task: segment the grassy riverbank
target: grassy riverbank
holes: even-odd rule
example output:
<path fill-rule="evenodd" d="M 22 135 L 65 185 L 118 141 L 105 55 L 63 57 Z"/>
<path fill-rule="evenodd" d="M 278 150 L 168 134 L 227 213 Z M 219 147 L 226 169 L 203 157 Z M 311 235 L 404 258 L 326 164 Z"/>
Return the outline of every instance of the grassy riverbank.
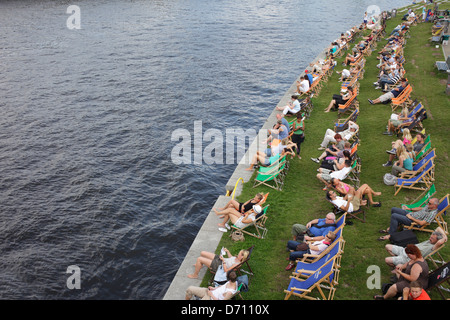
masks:
<path fill-rule="evenodd" d="M 267 226 L 268 230 L 266 239 L 257 239 L 246 235 L 246 241 L 233 243 L 226 233 L 218 247 L 226 246 L 232 253 L 236 253 L 241 249 L 256 245 L 249 264 L 255 273 L 250 282 L 250 291 L 243 294 L 246 300 L 279 300 L 284 298 L 284 290 L 288 285 L 290 272 L 284 270 L 287 264 L 286 242 L 291 239 L 291 226 L 295 223 L 305 224 L 314 218 L 322 218 L 333 208 L 325 199 L 325 192 L 316 177 L 318 165 L 309 159 L 319 156 L 321 152 L 317 150 L 327 128 L 332 128 L 337 117 L 336 112 L 324 113 L 323 109 L 328 106 L 333 94 L 338 93 L 340 88 L 339 75 L 334 72 L 318 96 L 313 99 L 314 109 L 306 123 L 306 141 L 302 144 L 301 159 L 290 160 L 290 167 L 282 193 L 266 187 L 253 188 L 253 179 L 245 185 L 239 200 L 245 201 L 253 197 L 256 192 L 270 192 Z M 377 80 L 377 53 L 387 42 L 382 38 L 376 49 L 366 59 L 364 78 L 360 80 L 360 91 L 358 97 L 360 104 L 360 112 L 357 122 L 360 127 L 360 146 L 357 153 L 362 160 L 361 184 L 367 183 L 376 191 L 381 191 L 382 195 L 374 200 L 382 201 L 382 207 L 378 208 L 369 207 L 366 211 L 366 224 L 358 221 L 344 227 L 343 236 L 346 242 L 335 300 L 356 300 L 369 299 L 380 290 L 368 290 L 366 282 L 369 276 L 367 268 L 373 265 L 381 267 L 382 282 L 387 282 L 391 274 L 390 269 L 383 261 L 387 254 L 384 248 L 385 242 L 376 241 L 379 235 L 378 230 L 388 227 L 391 207 L 398 206 L 402 203 L 409 203 L 419 195 L 419 191 L 403 190 L 395 197 L 393 187 L 384 185 L 382 176 L 391 170 L 382 166 L 387 160 L 385 149 L 389 149 L 394 137 L 382 135 L 391 113 L 390 105 L 370 105 L 367 100 L 377 98 L 382 92 L 374 89 L 373 82 Z M 449 192 L 449 185 L 448 150 L 449 98 L 445 93 L 447 74 L 438 72 L 434 65 L 435 61 L 445 60 L 440 46 L 437 50 L 430 40 L 432 23 L 423 23 L 411 27 L 410 36 L 404 49 L 406 76 L 413 87 L 412 98 L 423 102 L 429 117 L 423 122 L 427 134 L 431 135 L 432 147 L 436 149 L 435 175 L 436 197 L 440 198 Z M 398 12 L 397 17 L 387 21 L 386 32 L 388 35 L 396 25 L 400 23 L 403 12 Z M 450 250 L 448 244 L 441 252 L 446 260 L 450 255 Z M 416 233 L 421 241 L 429 237 L 429 233 Z M 338 65 L 335 70 L 343 70 L 341 63 L 345 55 L 338 59 Z M 448 3 L 439 5 L 441 9 L 450 7 Z M 209 280 L 210 276 L 208 272 L 202 284 Z"/>

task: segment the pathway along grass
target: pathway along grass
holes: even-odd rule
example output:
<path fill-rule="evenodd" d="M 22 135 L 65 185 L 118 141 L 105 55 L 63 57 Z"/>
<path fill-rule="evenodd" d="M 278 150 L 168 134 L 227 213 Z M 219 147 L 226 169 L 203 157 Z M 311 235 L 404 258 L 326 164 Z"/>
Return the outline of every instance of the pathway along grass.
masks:
<path fill-rule="evenodd" d="M 243 295 L 245 300 L 277 300 L 284 299 L 284 289 L 288 287 L 290 271 L 285 271 L 287 261 L 286 242 L 291 239 L 291 226 L 295 223 L 305 224 L 312 219 L 325 217 L 326 213 L 331 211 L 332 207 L 325 199 L 325 192 L 316 177 L 318 165 L 309 159 L 322 153 L 317 150 L 327 128 L 332 128 L 337 116 L 336 112 L 324 113 L 323 109 L 328 106 L 333 94 L 340 91 L 339 75 L 334 72 L 318 96 L 313 99 L 314 109 L 310 117 L 306 122 L 306 138 L 301 151 L 302 160 L 296 159 L 290 160 L 290 166 L 282 193 L 266 187 L 253 188 L 253 179 L 244 185 L 244 189 L 238 200 L 245 201 L 253 197 L 256 192 L 270 192 L 267 203 L 269 204 L 267 225 L 268 231 L 266 239 L 257 239 L 246 235 L 246 241 L 233 243 L 226 233 L 218 247 L 218 252 L 223 245 L 234 254 L 243 249 L 256 245 L 249 263 L 255 274 L 250 280 L 250 290 Z M 405 203 L 409 203 L 419 195 L 419 191 L 403 190 L 395 197 L 393 187 L 384 185 L 382 176 L 391 170 L 382 166 L 388 159 L 385 150 L 389 149 L 394 138 L 382 135 L 391 113 L 390 105 L 370 105 L 366 99 L 378 97 L 382 92 L 374 89 L 373 82 L 377 80 L 377 52 L 388 42 L 381 38 L 372 54 L 366 60 L 364 77 L 360 81 L 360 91 L 358 98 L 360 105 L 360 114 L 357 121 L 360 127 L 360 146 L 357 153 L 362 160 L 361 184 L 367 183 L 376 191 L 382 191 L 382 196 L 375 198 L 383 203 L 381 208 L 369 207 L 366 212 L 366 223 L 355 220 L 353 225 L 346 225 L 343 230 L 343 237 L 346 243 L 342 259 L 339 280 L 334 300 L 365 300 L 370 299 L 381 291 L 367 288 L 367 280 L 370 275 L 367 271 L 369 266 L 378 266 L 381 271 L 381 283 L 389 282 L 390 268 L 383 262 L 387 254 L 384 247 L 387 242 L 376 241 L 379 236 L 378 230 L 388 227 L 390 219 L 390 208 Z M 412 97 L 422 102 L 428 111 L 428 119 L 423 122 L 427 134 L 431 134 L 432 146 L 436 148 L 435 183 L 437 192 L 436 197 L 440 198 L 449 192 L 448 148 L 449 98 L 445 93 L 446 74 L 438 73 L 434 66 L 435 61 L 444 61 L 442 49 L 436 49 L 430 42 L 432 23 L 423 23 L 411 27 L 410 36 L 404 49 L 406 75 L 413 87 Z M 386 28 L 387 34 L 400 23 L 402 14 L 400 11 L 396 18 L 387 21 Z M 426 240 L 430 234 L 423 232 L 416 232 L 420 241 Z M 444 258 L 448 258 L 450 249 L 448 245 L 441 251 Z M 338 59 L 338 65 L 335 70 L 343 70 L 341 63 L 345 55 Z M 210 277 L 208 272 L 202 284 L 206 285 Z M 440 299 L 436 292 L 432 292 L 431 298 Z M 441 5 L 442 10 L 450 5 Z"/>

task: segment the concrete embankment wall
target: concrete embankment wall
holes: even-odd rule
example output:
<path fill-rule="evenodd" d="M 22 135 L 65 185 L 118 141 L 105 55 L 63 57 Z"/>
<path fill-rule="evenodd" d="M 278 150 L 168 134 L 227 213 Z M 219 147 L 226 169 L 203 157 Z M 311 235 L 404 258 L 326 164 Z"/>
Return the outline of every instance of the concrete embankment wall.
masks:
<path fill-rule="evenodd" d="M 206 267 L 201 270 L 198 279 L 190 279 L 186 275 L 193 273 L 196 260 L 201 251 L 215 252 L 221 239 L 224 234 L 218 230 L 217 225 L 220 221 L 212 208 L 224 207 L 232 197 L 223 195 L 218 197 L 216 201 L 207 216 L 203 224 L 179 268 L 163 299 L 164 300 L 181 300 L 185 298 L 185 291 L 190 285 L 200 286 L 205 273 L 209 272 Z M 271 129 L 276 122 L 276 114 L 280 112 L 275 109 L 279 106 L 284 106 L 291 101 L 292 94 L 296 92 L 296 81 L 305 74 L 303 72 L 291 86 L 284 95 L 268 117 L 262 127 L 259 134 L 250 145 L 246 153 L 242 158 L 226 185 L 225 195 L 228 191 L 232 192 L 239 179 L 242 178 L 244 183 L 249 181 L 254 171 L 246 171 L 253 156 L 261 145 L 258 142 L 267 138 L 265 129 Z M 242 190 L 242 183 L 239 181 L 235 193 L 235 197 L 239 196 Z M 326 58 L 326 50 L 323 50 L 313 61 Z"/>

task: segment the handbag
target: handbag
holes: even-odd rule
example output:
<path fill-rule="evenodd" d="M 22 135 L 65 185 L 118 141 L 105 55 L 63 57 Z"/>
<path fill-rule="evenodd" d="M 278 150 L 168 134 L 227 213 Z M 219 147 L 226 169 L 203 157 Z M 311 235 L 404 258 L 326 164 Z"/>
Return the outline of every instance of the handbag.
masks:
<path fill-rule="evenodd" d="M 243 232 L 239 230 L 237 230 L 232 233 L 231 234 L 230 236 L 233 241 L 244 241 L 245 239 Z"/>
<path fill-rule="evenodd" d="M 307 251 L 309 248 L 308 244 L 304 242 L 299 244 L 296 247 L 295 251 Z"/>

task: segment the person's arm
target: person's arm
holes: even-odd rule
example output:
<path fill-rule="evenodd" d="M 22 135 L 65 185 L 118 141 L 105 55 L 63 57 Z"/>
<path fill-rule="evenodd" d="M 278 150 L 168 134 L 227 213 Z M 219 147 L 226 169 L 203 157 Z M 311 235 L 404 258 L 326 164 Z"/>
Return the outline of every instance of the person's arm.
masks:
<path fill-rule="evenodd" d="M 311 226 L 318 223 L 319 221 L 319 219 L 316 219 L 312 220 L 306 224 L 306 226 L 308 229 L 312 227 Z"/>
<path fill-rule="evenodd" d="M 408 214 L 405 216 L 413 222 L 419 225 L 420 226 L 426 225 L 427 223 L 426 221 L 413 218 L 411 214 Z"/>
<path fill-rule="evenodd" d="M 350 202 L 353 197 L 352 195 L 348 194 L 347 195 L 346 194 L 344 198 L 346 201 L 346 205 L 343 205 L 339 208 L 345 212 L 347 212 L 350 204 Z"/>
<path fill-rule="evenodd" d="M 412 281 L 416 281 L 419 277 L 422 271 L 422 267 L 418 264 L 414 264 L 411 269 L 411 273 L 409 274 L 402 272 L 404 271 L 396 270 L 396 272 L 406 280 L 410 282 Z"/>
<path fill-rule="evenodd" d="M 439 227 L 434 231 L 440 232 L 443 236 L 443 238 L 437 241 L 434 246 L 433 249 L 434 250 L 438 249 L 441 246 L 446 242 L 447 242 L 447 236 L 444 230 L 440 227 Z"/>

